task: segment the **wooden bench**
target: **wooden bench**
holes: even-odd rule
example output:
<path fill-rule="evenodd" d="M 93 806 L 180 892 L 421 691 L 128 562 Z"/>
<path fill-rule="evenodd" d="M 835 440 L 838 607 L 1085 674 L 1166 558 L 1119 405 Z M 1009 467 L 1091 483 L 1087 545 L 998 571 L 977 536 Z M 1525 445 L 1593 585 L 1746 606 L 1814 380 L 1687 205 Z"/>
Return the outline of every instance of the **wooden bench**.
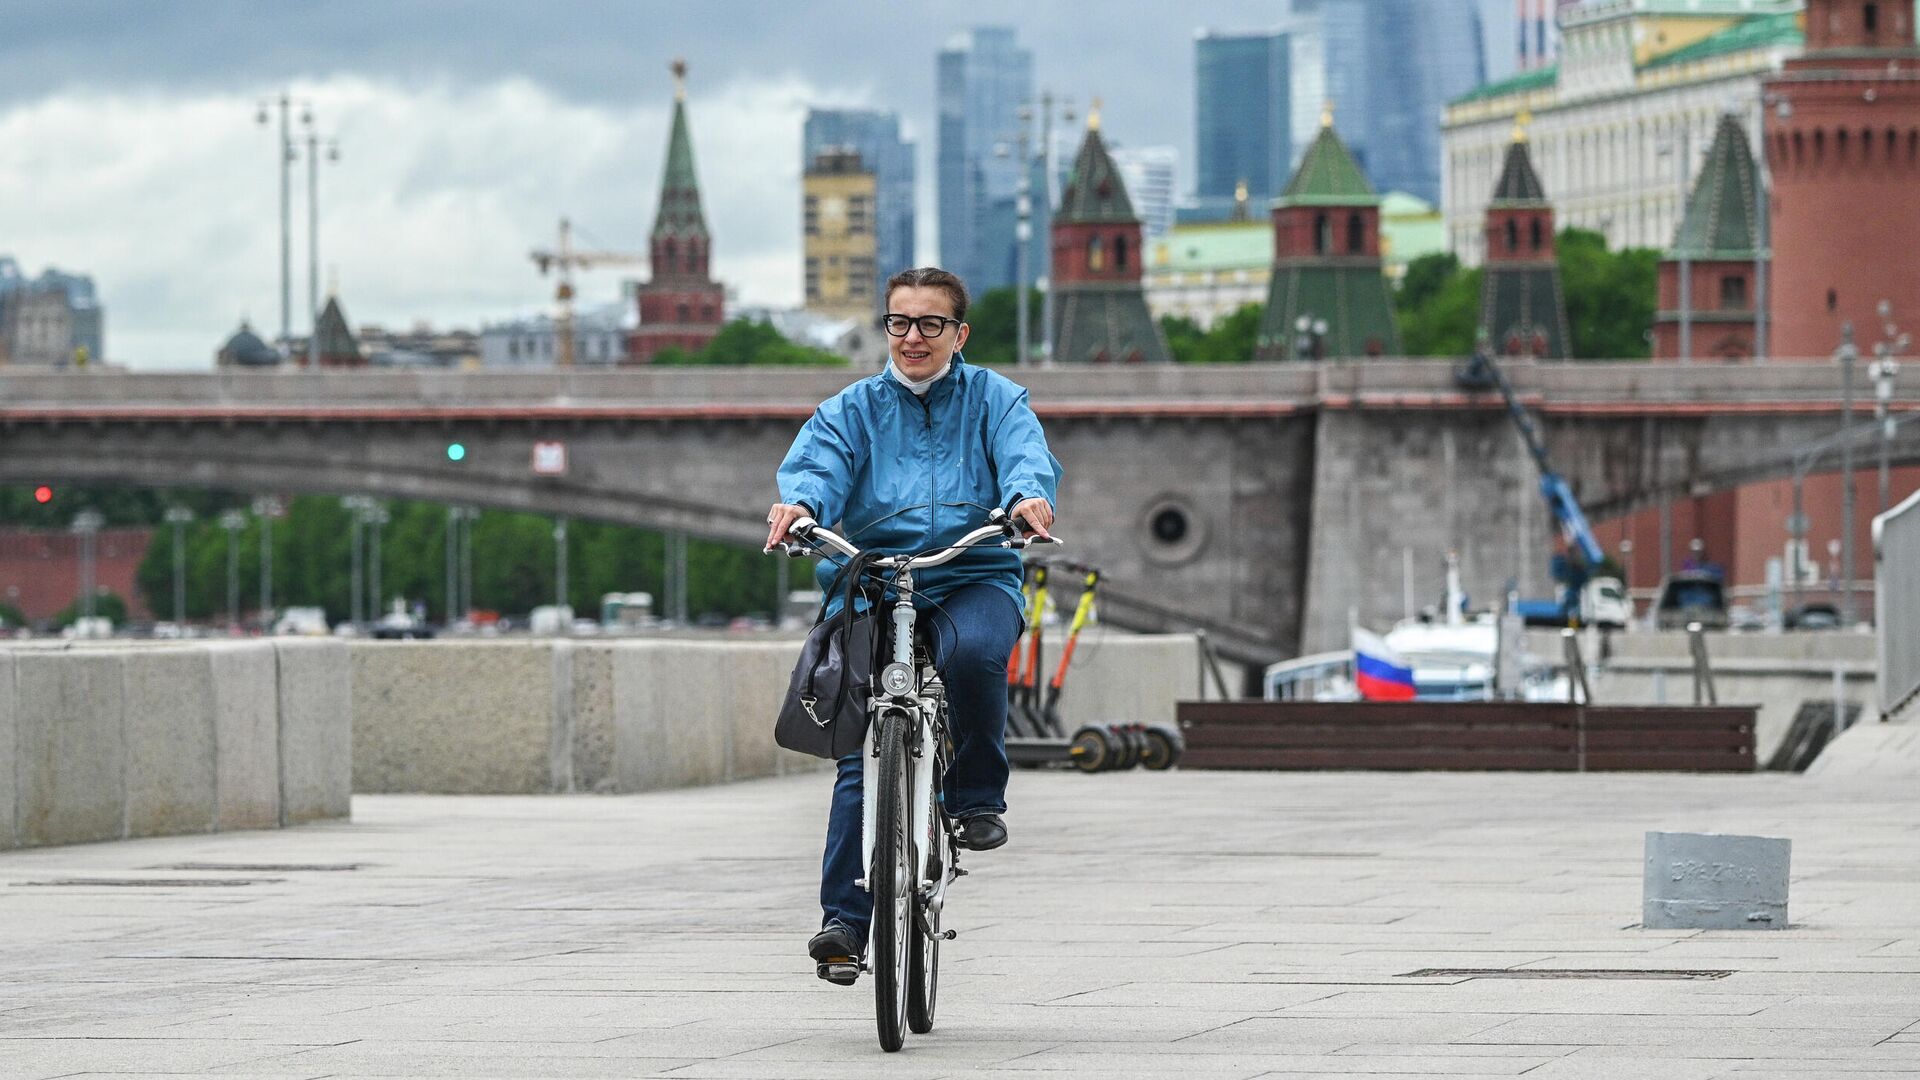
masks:
<path fill-rule="evenodd" d="M 1187 744 L 1184 768 L 1303 770 L 1534 770 L 1557 771 L 1666 770 L 1751 772 L 1755 769 L 1755 706 L 1584 706 L 1559 703 L 1493 702 L 1237 702 L 1178 702 L 1177 717 Z"/>

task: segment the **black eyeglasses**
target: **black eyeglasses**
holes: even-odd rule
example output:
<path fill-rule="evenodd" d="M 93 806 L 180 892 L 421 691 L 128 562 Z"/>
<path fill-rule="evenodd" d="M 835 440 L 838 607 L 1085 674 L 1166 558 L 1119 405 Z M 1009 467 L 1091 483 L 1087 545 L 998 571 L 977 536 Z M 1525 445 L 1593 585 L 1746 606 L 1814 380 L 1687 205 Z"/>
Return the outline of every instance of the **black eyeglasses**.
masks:
<path fill-rule="evenodd" d="M 910 326 L 917 326 L 921 335 L 929 340 L 941 337 L 948 325 L 961 325 L 961 320 L 935 315 L 920 316 L 916 318 L 900 314 L 886 314 L 881 321 L 887 333 L 895 337 L 906 337 Z"/>

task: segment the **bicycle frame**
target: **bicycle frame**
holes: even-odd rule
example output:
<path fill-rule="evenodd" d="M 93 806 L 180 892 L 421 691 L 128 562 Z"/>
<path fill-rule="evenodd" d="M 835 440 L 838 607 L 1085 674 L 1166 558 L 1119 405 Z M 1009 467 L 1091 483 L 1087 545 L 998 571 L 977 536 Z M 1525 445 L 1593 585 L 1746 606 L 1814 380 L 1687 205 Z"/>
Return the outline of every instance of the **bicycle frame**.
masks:
<path fill-rule="evenodd" d="M 911 602 L 912 570 L 904 570 L 897 579 L 900 588 L 890 615 L 892 629 L 891 662 L 905 667 L 914 676 L 907 694 L 874 696 L 869 704 L 870 716 L 863 751 L 867 761 L 877 758 L 877 740 L 887 717 L 895 714 L 909 717 L 914 726 L 910 747 L 910 836 L 917 839 L 916 891 L 927 891 L 931 854 L 918 839 L 930 835 L 932 823 L 929 819 L 938 728 L 937 703 L 926 696 L 914 656 L 917 615 Z M 862 783 L 862 866 L 872 867 L 877 813 L 875 806 L 878 785 Z M 943 903 L 946 879 L 930 886 Z"/>

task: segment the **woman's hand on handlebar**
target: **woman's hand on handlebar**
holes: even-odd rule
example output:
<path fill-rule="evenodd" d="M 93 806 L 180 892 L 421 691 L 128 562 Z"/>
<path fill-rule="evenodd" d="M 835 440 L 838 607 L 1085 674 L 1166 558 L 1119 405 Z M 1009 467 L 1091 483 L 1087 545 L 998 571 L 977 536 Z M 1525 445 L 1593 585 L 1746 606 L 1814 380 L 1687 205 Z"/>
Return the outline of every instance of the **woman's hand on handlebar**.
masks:
<path fill-rule="evenodd" d="M 1030 498 L 1021 501 L 1012 508 L 1011 516 L 1020 527 L 1036 536 L 1045 540 L 1052 540 L 1049 530 L 1055 520 L 1050 502 L 1042 498 Z"/>
<path fill-rule="evenodd" d="M 775 503 L 770 509 L 767 518 L 770 531 L 763 551 L 771 551 L 778 543 L 799 543 L 799 538 L 790 535 L 788 531 L 795 522 L 811 515 L 806 507 L 792 504 Z"/>

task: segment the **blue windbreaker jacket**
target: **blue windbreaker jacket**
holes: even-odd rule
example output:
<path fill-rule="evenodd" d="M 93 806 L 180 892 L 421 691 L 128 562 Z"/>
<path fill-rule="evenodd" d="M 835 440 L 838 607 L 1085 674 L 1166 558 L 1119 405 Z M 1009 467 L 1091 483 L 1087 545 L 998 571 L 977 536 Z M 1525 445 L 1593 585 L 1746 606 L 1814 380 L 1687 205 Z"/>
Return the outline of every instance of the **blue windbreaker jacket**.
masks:
<path fill-rule="evenodd" d="M 957 354 L 948 373 L 919 398 L 886 371 L 856 382 L 820 406 L 798 434 L 777 473 L 781 502 L 808 507 L 813 516 L 863 549 L 906 555 L 950 544 L 984 523 L 991 507 L 1009 509 L 1025 498 L 1041 497 L 1058 509 L 1056 494 L 1062 469 L 1049 449 L 1025 389 L 996 372 L 970 366 Z M 1004 590 L 1021 607 L 1021 561 L 1016 551 L 984 546 L 962 554 L 952 562 L 916 573 L 916 588 L 936 603 L 968 582 L 987 582 Z M 815 572 L 821 588 L 827 591 L 840 561 L 823 559 Z"/>

